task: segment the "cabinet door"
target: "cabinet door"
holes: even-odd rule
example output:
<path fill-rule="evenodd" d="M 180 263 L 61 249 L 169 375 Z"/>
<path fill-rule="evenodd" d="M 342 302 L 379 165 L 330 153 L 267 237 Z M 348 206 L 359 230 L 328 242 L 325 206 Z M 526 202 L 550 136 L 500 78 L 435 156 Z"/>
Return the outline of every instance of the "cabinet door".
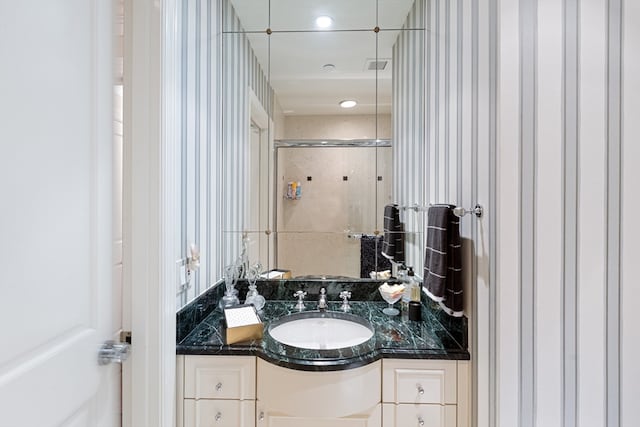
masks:
<path fill-rule="evenodd" d="M 376 405 L 368 414 L 362 414 L 339 418 L 326 418 L 314 417 L 294 416 L 261 409 L 260 403 L 258 403 L 256 423 L 256 427 L 381 427 L 381 404 Z"/>
<path fill-rule="evenodd" d="M 184 397 L 188 399 L 231 399 L 250 400 L 255 399 L 255 386 L 256 364 L 254 356 L 186 356 L 184 360 Z"/>
<path fill-rule="evenodd" d="M 383 388 L 382 399 L 383 403 L 432 404 L 457 404 L 457 386 L 456 382 L 457 370 L 456 361 L 425 360 L 404 360 L 384 359 L 383 364 Z"/>
<path fill-rule="evenodd" d="M 202 400 L 184 399 L 184 427 L 255 427 L 255 401 L 221 400 Z"/>
<path fill-rule="evenodd" d="M 383 406 L 383 427 L 456 427 L 456 405 L 411 404 L 401 404 L 397 405 L 384 403 Z"/>
<path fill-rule="evenodd" d="M 257 365 L 257 400 L 272 412 L 276 412 L 290 416 L 299 416 L 312 418 L 342 418 L 357 414 L 369 413 L 371 409 L 380 403 L 381 376 L 380 371 L 381 365 L 379 361 L 357 368 L 345 370 L 324 372 L 311 372 L 294 370 L 273 365 L 258 358 Z"/>

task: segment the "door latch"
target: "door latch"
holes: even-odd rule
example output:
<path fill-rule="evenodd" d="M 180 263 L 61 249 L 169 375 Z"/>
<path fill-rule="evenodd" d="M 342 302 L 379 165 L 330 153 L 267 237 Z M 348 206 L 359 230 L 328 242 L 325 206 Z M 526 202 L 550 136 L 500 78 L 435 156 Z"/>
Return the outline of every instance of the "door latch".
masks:
<path fill-rule="evenodd" d="M 124 342 L 106 341 L 102 346 L 99 351 L 98 357 L 98 361 L 99 365 L 106 365 L 112 362 L 121 363 L 128 359 L 130 348 L 130 344 Z"/>

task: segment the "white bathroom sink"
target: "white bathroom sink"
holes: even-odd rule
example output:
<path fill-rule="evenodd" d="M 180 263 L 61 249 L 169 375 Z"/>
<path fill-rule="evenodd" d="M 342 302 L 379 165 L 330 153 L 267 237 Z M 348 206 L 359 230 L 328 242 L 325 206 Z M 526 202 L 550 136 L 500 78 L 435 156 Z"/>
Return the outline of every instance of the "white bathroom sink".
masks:
<path fill-rule="evenodd" d="M 327 349 L 339 349 L 359 345 L 369 340 L 373 335 L 373 329 L 367 321 L 358 316 L 336 312 L 320 312 L 312 311 L 292 314 L 284 317 L 273 323 L 269 329 L 269 333 L 273 338 L 281 343 L 298 348 L 323 350 Z"/>

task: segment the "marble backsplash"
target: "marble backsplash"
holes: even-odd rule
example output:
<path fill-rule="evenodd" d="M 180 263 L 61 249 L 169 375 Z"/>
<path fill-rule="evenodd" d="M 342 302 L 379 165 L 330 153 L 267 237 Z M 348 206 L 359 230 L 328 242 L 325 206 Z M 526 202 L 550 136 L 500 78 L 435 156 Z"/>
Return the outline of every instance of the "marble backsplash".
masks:
<path fill-rule="evenodd" d="M 338 296 L 341 291 L 348 290 L 352 293 L 351 301 L 370 301 L 383 302 L 377 289 L 383 282 L 365 279 L 347 280 L 339 278 L 333 279 L 321 279 L 258 280 L 257 285 L 258 291 L 269 301 L 295 301 L 294 292 L 301 290 L 308 292 L 305 301 L 310 302 L 317 302 L 321 287 L 325 289 L 329 301 L 340 301 Z M 200 296 L 180 310 L 177 314 L 177 342 L 180 343 L 194 329 L 217 308 L 218 303 L 225 290 L 224 284 L 221 280 Z M 422 301 L 423 309 L 429 312 L 431 317 L 437 320 L 463 348 L 468 348 L 467 317 L 452 317 L 446 314 L 438 305 L 423 295 Z M 240 279 L 236 286 L 239 292 L 240 301 L 243 301 L 248 289 L 248 284 L 246 280 Z M 387 282 L 393 283 L 393 279 Z"/>

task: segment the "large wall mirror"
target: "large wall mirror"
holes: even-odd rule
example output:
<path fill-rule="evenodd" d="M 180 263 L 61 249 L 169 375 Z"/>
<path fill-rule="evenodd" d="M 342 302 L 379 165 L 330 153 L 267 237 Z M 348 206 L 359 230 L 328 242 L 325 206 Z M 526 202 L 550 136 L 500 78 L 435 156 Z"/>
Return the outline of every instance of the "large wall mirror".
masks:
<path fill-rule="evenodd" d="M 402 168 L 406 157 L 415 155 L 417 146 L 424 144 L 424 46 L 426 34 L 422 0 L 223 0 L 222 5 L 222 63 L 220 123 L 222 127 L 223 194 L 219 195 L 222 213 L 223 264 L 232 263 L 245 246 L 250 263 L 260 262 L 265 270 L 289 270 L 293 277 L 369 277 L 369 272 L 387 269 L 390 263 L 380 256 L 384 206 L 391 203 L 404 204 L 426 200 L 424 185 Z M 414 211 L 402 211 L 407 249 L 407 263 L 421 271 L 424 217 Z M 343 101 L 356 101 L 349 109 L 339 104 Z M 406 195 L 408 188 L 414 196 L 409 200 Z"/>

